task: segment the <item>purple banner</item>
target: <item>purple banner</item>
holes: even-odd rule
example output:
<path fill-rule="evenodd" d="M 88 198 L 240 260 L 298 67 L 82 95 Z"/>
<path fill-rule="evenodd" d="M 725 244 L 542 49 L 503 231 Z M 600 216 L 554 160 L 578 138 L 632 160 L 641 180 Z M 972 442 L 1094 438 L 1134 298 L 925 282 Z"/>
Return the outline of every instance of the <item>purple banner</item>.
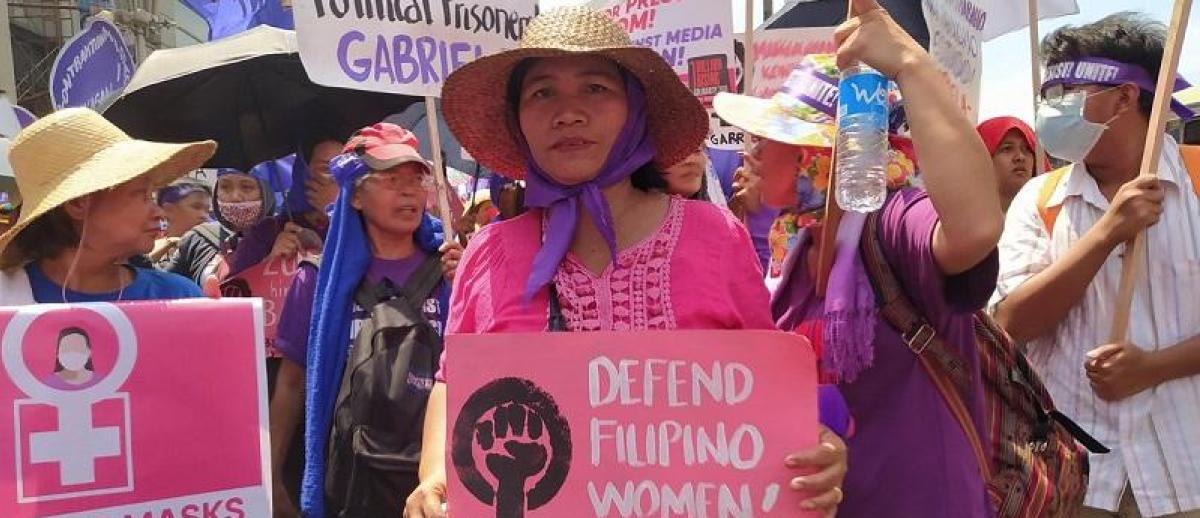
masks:
<path fill-rule="evenodd" d="M 49 88 L 53 106 L 56 110 L 68 107 L 87 107 L 100 110 L 129 83 L 136 67 L 132 54 L 125 44 L 118 28 L 109 21 L 99 18 L 91 18 L 82 31 L 65 44 L 57 56 L 51 72 Z"/>

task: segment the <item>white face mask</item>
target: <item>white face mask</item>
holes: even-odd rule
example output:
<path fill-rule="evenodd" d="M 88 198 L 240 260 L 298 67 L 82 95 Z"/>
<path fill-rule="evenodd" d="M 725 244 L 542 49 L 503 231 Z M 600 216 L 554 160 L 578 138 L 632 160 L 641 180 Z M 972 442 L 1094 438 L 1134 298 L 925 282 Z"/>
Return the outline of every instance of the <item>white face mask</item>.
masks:
<path fill-rule="evenodd" d="M 82 352 L 64 351 L 59 353 L 58 360 L 65 370 L 72 371 L 80 371 L 85 368 L 89 358 L 89 354 Z"/>
<path fill-rule="evenodd" d="M 1084 115 L 1088 93 L 1081 91 L 1064 93 L 1059 99 L 1043 101 L 1039 103 L 1036 116 L 1036 128 L 1038 139 L 1050 155 L 1075 163 L 1083 162 L 1095 146 L 1111 122 L 1099 123 L 1088 121 Z"/>

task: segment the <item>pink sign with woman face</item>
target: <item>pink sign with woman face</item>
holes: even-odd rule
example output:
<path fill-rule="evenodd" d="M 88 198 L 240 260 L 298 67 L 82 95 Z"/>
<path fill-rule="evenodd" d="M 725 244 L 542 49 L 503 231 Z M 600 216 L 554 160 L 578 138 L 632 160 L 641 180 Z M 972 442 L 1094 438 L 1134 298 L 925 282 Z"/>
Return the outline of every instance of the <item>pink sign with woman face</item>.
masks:
<path fill-rule="evenodd" d="M 62 516 L 219 517 L 265 516 L 269 512 L 262 310 L 258 299 L 241 300 L 39 305 L 0 309 L 3 368 L 0 372 L 0 449 L 11 462 L 0 463 L 0 517 Z"/>
<path fill-rule="evenodd" d="M 767 331 L 674 331 L 660 332 L 452 335 L 447 339 L 449 439 L 447 470 L 450 494 L 446 504 L 451 516 L 478 518 L 593 516 L 598 517 L 806 517 L 799 509 L 803 494 L 787 488 L 789 480 L 801 474 L 784 466 L 785 457 L 817 443 L 816 376 L 815 357 L 807 341 L 793 334 Z"/>

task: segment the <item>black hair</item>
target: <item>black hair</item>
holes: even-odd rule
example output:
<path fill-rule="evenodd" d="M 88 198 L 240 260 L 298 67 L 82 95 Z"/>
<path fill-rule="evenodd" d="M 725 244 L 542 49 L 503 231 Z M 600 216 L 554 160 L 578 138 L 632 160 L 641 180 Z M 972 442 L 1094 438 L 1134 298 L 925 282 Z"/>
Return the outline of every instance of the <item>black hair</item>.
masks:
<path fill-rule="evenodd" d="M 1041 51 L 1045 64 L 1052 65 L 1087 57 L 1104 58 L 1141 67 L 1157 82 L 1167 34 L 1166 25 L 1150 19 L 1143 14 L 1127 11 L 1110 15 L 1094 23 L 1078 26 L 1065 26 L 1051 33 L 1042 41 Z M 1139 110 L 1148 117 L 1153 107 L 1154 93 L 1142 90 L 1139 96 Z"/>
<path fill-rule="evenodd" d="M 525 77 L 536 62 L 538 58 L 527 58 L 518 63 L 511 74 L 505 87 L 508 116 L 509 130 L 512 135 L 522 135 L 518 121 L 521 96 L 521 86 Z M 633 186 L 642 191 L 666 191 L 667 183 L 663 174 L 651 161 L 637 169 L 630 177 Z M 623 75 L 630 73 L 617 64 Z"/>
<path fill-rule="evenodd" d="M 36 262 L 56 257 L 64 251 L 78 246 L 80 238 L 80 227 L 69 215 L 64 207 L 59 206 L 40 216 L 19 232 L 0 257 L 0 268 L 9 268 L 29 262 Z"/>
<path fill-rule="evenodd" d="M 85 330 L 79 327 L 67 327 L 60 331 L 56 344 L 55 367 L 54 372 L 59 372 L 66 369 L 57 359 L 57 353 L 61 346 L 62 340 L 68 336 L 75 335 L 79 335 L 83 337 L 89 350 L 91 349 L 91 339 Z M 87 370 L 94 371 L 93 362 L 89 354 L 89 358 L 84 367 Z"/>

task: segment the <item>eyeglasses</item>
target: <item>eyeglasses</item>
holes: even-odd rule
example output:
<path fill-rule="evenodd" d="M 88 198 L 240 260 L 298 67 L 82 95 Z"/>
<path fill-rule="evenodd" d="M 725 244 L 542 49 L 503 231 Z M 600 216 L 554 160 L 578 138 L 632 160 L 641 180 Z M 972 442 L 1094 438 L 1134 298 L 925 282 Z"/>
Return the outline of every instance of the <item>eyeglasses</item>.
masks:
<path fill-rule="evenodd" d="M 433 187 L 433 179 L 431 175 L 427 174 L 416 174 L 405 172 L 376 172 L 368 175 L 364 178 L 385 189 L 395 191 L 410 190 L 419 190 L 424 191 Z"/>
<path fill-rule="evenodd" d="M 1065 96 L 1069 94 L 1080 92 L 1087 96 L 1099 94 L 1117 88 L 1122 85 L 1078 85 L 1056 84 L 1045 89 L 1041 96 L 1042 100 L 1050 102 L 1060 101 Z M 1098 89 L 1089 89 L 1089 87 L 1098 87 Z"/>

